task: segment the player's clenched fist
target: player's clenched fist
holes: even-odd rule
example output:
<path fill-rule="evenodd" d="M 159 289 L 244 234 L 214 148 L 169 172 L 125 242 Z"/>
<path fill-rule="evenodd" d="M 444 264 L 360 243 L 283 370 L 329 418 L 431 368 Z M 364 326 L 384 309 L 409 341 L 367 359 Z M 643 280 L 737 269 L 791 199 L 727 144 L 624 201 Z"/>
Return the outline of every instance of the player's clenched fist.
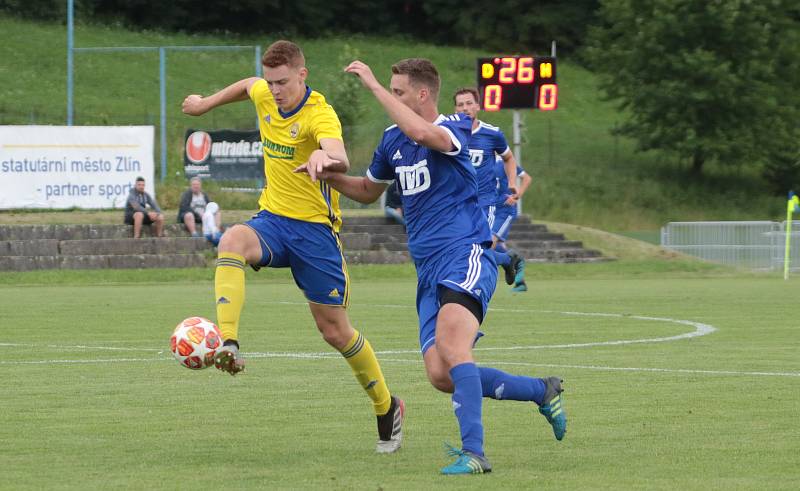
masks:
<path fill-rule="evenodd" d="M 194 94 L 186 97 L 182 104 L 182 113 L 194 116 L 198 116 L 204 114 L 207 110 L 204 103 L 204 98 L 199 95 Z"/>
<path fill-rule="evenodd" d="M 376 79 L 369 66 L 360 61 L 357 60 L 352 62 L 343 70 L 348 73 L 352 73 L 358 76 L 363 84 L 366 88 L 373 89 L 377 87 L 381 87 L 380 83 Z"/>

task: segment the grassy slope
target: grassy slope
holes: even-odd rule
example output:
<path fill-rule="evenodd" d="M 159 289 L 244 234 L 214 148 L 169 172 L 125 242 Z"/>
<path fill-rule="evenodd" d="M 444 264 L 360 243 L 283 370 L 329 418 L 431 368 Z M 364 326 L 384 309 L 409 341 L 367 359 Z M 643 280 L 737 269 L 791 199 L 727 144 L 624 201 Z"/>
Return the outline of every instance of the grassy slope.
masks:
<path fill-rule="evenodd" d="M 622 117 L 611 104 L 600 101 L 593 74 L 564 59 L 559 65 L 560 107 L 556 112 L 527 112 L 523 163 L 536 180 L 525 203 L 526 211 L 539 218 L 616 230 L 654 230 L 669 220 L 718 219 L 767 219 L 781 215 L 782 202 L 765 194 L 757 177 L 750 171 L 724 172 L 710 165 L 707 177 L 696 182 L 687 178 L 673 157 L 655 153 L 635 154 L 631 142 L 610 136 L 609 130 Z M 4 41 L 0 46 L 0 87 L 0 122 L 25 124 L 33 120 L 57 124 L 65 119 L 65 27 L 58 25 L 33 23 L 0 17 Z M 153 123 L 158 121 L 157 58 L 154 54 L 76 54 L 76 119 L 81 124 L 130 124 Z M 183 185 L 180 177 L 182 136 L 187 127 L 252 127 L 253 111 L 245 104 L 223 108 L 199 119 L 180 115 L 180 102 L 187 93 L 208 93 L 253 72 L 253 52 L 235 54 L 203 53 L 170 53 L 168 82 L 169 128 L 169 182 L 174 183 L 159 189 L 159 198 L 168 206 L 173 206 Z M 474 84 L 474 59 L 481 51 L 421 44 L 410 40 L 358 37 L 347 39 L 300 40 L 307 55 L 312 86 L 326 93 L 340 78 L 342 48 L 345 42 L 361 53 L 362 59 L 373 66 L 380 79 L 387 81 L 388 66 L 398 59 L 411 56 L 428 56 L 439 66 L 443 79 L 441 111 L 451 111 L 449 94 L 458 86 Z M 274 37 L 267 34 L 259 38 L 132 32 L 117 28 L 79 25 L 76 29 L 76 46 L 266 44 Z M 360 94 L 366 113 L 347 144 L 357 173 L 363 170 L 387 120 L 374 101 L 364 93 Z M 250 208 L 253 196 L 232 194 L 220 198 L 227 208 Z M 481 116 L 511 133 L 511 112 Z"/>

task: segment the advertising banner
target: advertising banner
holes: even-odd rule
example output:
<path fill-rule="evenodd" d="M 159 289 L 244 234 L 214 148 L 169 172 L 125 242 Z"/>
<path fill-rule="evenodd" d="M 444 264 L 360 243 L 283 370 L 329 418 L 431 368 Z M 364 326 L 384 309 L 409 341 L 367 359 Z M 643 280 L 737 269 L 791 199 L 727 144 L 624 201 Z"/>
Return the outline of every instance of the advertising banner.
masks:
<path fill-rule="evenodd" d="M 153 126 L 0 126 L 0 209 L 29 208 L 124 208 L 125 201 L 138 175 L 146 178 L 146 190 L 154 196 Z"/>
<path fill-rule="evenodd" d="M 223 130 L 209 131 L 189 129 L 186 133 L 184 151 L 184 158 L 185 174 L 188 179 L 195 176 L 217 180 L 264 180 L 264 165 L 259 130 L 244 131 L 234 130 Z"/>

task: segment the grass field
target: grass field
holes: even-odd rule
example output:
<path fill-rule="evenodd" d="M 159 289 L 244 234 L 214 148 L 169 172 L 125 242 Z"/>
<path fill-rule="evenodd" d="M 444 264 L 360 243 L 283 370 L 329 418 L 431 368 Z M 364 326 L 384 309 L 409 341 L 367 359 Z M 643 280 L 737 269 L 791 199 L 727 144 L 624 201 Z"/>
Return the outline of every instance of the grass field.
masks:
<path fill-rule="evenodd" d="M 193 372 L 180 367 L 168 354 L 168 336 L 176 322 L 191 315 L 214 316 L 210 270 L 0 274 L 0 311 L 5 325 L 0 337 L 1 449 L 2 489 L 183 489 L 218 486 L 230 489 L 799 489 L 800 344 L 792 300 L 782 280 L 712 268 L 679 267 L 667 273 L 655 266 L 622 264 L 531 268 L 530 292 L 513 297 L 503 286 L 497 292 L 476 354 L 480 363 L 522 374 L 562 375 L 570 427 L 563 443 L 554 441 L 548 425 L 530 404 L 488 400 L 484 405 L 487 451 L 495 470 L 491 475 L 448 478 L 437 475 L 446 462 L 441 442 L 459 442 L 449 397 L 430 388 L 417 352 L 413 270 L 409 267 L 353 267 L 352 318 L 379 353 L 391 389 L 408 402 L 405 447 L 395 456 L 374 456 L 374 420 L 368 403 L 341 357 L 331 352 L 317 334 L 300 294 L 285 270 L 248 274 L 248 299 L 242 319 L 241 340 L 249 356 L 247 373 L 235 378 L 210 370 Z M 704 336 L 679 337 L 712 330 Z"/>

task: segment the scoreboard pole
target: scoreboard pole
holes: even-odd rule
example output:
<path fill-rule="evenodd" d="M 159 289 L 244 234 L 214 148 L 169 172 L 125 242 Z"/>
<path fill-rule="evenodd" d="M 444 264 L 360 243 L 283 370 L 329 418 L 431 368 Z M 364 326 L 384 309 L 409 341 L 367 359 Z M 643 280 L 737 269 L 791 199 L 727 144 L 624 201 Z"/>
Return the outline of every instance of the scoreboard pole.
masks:
<path fill-rule="evenodd" d="M 523 168 L 521 140 L 521 131 L 523 126 L 521 110 L 515 108 L 512 113 L 512 135 L 514 148 L 513 152 L 518 164 Z M 556 58 L 556 42 L 554 39 L 551 43 L 551 57 Z M 523 208 L 522 199 L 519 199 L 517 203 L 517 213 L 522 215 Z M 518 189 L 519 179 L 518 177 L 518 182 L 514 183 L 514 187 Z"/>
<path fill-rule="evenodd" d="M 514 148 L 513 152 L 518 165 L 522 167 L 521 140 L 521 132 L 522 122 L 521 111 L 517 109 L 512 111 L 513 119 L 513 131 L 512 135 Z M 521 199 L 516 202 L 518 215 L 522 213 L 522 201 Z M 519 176 L 517 179 L 518 182 L 514 183 L 514 188 L 518 190 Z"/>

